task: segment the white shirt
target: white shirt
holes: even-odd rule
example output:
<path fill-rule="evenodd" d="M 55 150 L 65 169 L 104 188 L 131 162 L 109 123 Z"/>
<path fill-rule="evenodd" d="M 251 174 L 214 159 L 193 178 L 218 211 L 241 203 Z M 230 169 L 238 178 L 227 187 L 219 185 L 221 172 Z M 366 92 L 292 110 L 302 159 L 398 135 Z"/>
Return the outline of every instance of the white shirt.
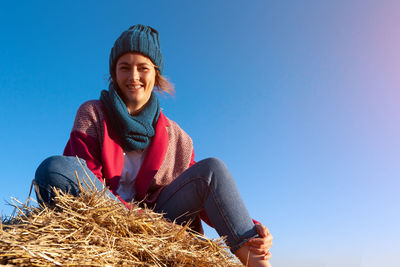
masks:
<path fill-rule="evenodd" d="M 138 173 L 143 162 L 146 151 L 144 150 L 140 150 L 137 151 L 124 152 L 124 160 L 123 169 L 119 183 L 118 187 L 117 192 L 122 199 L 129 202 L 133 199 L 136 193 L 135 186 L 135 180 Z"/>

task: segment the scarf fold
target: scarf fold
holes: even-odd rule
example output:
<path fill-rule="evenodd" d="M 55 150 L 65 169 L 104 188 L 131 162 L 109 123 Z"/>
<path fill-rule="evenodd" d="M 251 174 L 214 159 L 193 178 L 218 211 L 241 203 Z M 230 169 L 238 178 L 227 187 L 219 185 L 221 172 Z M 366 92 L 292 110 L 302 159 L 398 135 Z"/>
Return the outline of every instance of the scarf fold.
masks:
<path fill-rule="evenodd" d="M 112 126 L 115 129 L 121 140 L 121 144 L 124 151 L 141 150 L 146 148 L 149 144 L 151 139 L 155 134 L 155 128 L 160 112 L 160 108 L 158 98 L 154 92 L 152 92 L 150 99 L 139 114 L 135 115 L 130 115 L 125 104 L 115 89 L 111 82 L 109 85 L 109 90 L 102 90 L 100 98 L 105 107 Z"/>

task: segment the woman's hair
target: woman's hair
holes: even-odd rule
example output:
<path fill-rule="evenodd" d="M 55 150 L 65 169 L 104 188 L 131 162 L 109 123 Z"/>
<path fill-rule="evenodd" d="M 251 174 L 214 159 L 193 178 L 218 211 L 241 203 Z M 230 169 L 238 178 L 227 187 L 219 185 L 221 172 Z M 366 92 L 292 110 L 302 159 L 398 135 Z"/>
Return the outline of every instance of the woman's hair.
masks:
<path fill-rule="evenodd" d="M 175 91 L 174 85 L 163 76 L 161 74 L 157 67 L 156 69 L 155 86 L 159 92 L 160 91 L 162 93 L 167 93 L 172 96 L 174 95 Z"/>

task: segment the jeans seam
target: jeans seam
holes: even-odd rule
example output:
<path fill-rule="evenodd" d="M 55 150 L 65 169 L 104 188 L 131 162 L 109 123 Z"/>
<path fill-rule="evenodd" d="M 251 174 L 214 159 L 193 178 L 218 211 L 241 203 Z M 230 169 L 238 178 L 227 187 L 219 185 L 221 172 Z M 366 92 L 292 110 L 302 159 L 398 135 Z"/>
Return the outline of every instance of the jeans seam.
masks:
<path fill-rule="evenodd" d="M 220 206 L 221 206 L 216 197 L 215 194 L 214 190 L 211 189 L 212 196 L 214 201 L 216 204 L 218 211 L 223 219 L 227 228 L 231 234 L 235 242 L 236 241 L 240 241 L 240 239 L 236 232 L 234 231 L 232 226 L 226 218 L 226 217 L 223 211 Z"/>

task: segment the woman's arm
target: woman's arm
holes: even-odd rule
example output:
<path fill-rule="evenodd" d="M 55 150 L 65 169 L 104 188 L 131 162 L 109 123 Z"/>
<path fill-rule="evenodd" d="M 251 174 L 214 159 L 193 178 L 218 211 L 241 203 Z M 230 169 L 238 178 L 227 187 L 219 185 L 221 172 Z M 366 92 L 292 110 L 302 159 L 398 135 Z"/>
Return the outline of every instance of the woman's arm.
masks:
<path fill-rule="evenodd" d="M 104 183 L 102 171 L 101 150 L 100 143 L 101 145 L 101 115 L 97 112 L 94 101 L 88 101 L 81 105 L 77 112 L 72 130 L 70 134 L 70 137 L 62 155 L 69 156 L 76 156 L 86 161 L 88 167 L 99 179 L 103 183 Z"/>

